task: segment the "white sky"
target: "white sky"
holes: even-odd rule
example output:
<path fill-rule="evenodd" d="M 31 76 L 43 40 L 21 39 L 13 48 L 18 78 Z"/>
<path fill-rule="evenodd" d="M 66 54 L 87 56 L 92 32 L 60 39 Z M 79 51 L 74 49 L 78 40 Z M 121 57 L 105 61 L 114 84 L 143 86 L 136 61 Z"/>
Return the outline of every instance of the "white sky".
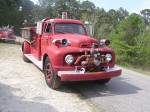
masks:
<path fill-rule="evenodd" d="M 136 12 L 136 13 L 140 13 L 141 10 L 146 9 L 150 9 L 150 0 L 88 0 L 94 3 L 97 7 L 103 8 L 107 11 L 110 9 L 115 9 L 115 10 L 120 8 L 121 7 L 122 7 L 131 13 Z M 37 3 L 38 0 L 30 0 L 33 1 L 35 3 Z M 84 0 L 79 0 L 82 1 L 86 1 Z"/>

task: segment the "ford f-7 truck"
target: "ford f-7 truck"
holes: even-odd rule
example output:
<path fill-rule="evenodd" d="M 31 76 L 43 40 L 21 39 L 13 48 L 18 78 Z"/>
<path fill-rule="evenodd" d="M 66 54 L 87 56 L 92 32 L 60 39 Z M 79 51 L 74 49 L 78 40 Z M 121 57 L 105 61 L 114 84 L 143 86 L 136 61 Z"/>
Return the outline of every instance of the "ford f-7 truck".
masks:
<path fill-rule="evenodd" d="M 111 42 L 107 39 L 101 39 L 100 41 L 88 35 L 89 31 L 91 35 L 92 29 L 91 24 L 85 24 L 78 20 L 68 19 L 66 18 L 67 13 L 63 12 L 62 18 L 56 19 L 46 18 L 38 22 L 32 27 L 27 27 L 21 28 L 22 34 L 24 41 L 22 46 L 23 56 L 23 60 L 26 62 L 32 62 L 43 71 L 45 75 L 45 79 L 48 86 L 53 89 L 60 87 L 62 81 L 81 81 L 94 80 L 101 83 L 106 83 L 113 77 L 121 75 L 121 69 L 116 67 L 115 66 L 115 51 L 107 47 Z M 88 28 L 88 33 L 87 31 Z"/>

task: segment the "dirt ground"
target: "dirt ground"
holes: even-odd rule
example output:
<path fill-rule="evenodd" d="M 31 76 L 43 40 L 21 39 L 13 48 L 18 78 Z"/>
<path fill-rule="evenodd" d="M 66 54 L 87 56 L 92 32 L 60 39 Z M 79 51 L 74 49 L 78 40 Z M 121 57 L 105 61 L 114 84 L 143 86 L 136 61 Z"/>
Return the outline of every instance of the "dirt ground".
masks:
<path fill-rule="evenodd" d="M 82 99 L 75 93 L 71 90 L 64 86 L 58 91 L 50 89 L 46 84 L 45 82 L 44 75 L 38 68 L 31 63 L 25 63 L 22 59 L 21 45 L 17 45 L 5 43 L 0 43 L 0 112 L 93 112 L 95 111 L 92 104 L 91 104 L 83 99 Z"/>

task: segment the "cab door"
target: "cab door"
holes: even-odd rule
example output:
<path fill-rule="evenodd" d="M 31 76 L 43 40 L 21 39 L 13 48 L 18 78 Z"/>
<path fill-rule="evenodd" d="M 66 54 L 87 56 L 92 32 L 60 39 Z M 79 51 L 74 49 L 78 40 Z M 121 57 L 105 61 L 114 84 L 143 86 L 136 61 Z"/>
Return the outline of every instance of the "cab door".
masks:
<path fill-rule="evenodd" d="M 41 55 L 43 56 L 46 52 L 47 46 L 51 45 L 50 44 L 50 42 L 52 35 L 52 27 L 51 23 L 47 23 L 44 25 L 44 29 L 43 34 L 41 38 Z"/>
<path fill-rule="evenodd" d="M 32 28 L 31 31 L 31 35 L 32 33 L 31 38 L 31 43 L 30 41 L 31 49 L 31 54 L 38 60 L 41 60 L 37 58 L 39 57 L 38 56 L 40 49 L 39 50 L 40 44 L 40 40 L 39 42 L 40 38 L 39 39 L 36 33 L 36 28 Z"/>

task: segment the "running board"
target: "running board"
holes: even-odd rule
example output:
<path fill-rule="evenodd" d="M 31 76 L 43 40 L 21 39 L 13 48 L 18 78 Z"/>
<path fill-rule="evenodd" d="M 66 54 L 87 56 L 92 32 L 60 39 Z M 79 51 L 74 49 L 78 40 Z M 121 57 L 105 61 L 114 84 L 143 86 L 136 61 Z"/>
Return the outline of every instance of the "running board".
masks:
<path fill-rule="evenodd" d="M 26 57 L 38 67 L 42 70 L 43 70 L 43 62 L 42 61 L 38 61 L 33 55 L 29 54 L 24 54 Z"/>

